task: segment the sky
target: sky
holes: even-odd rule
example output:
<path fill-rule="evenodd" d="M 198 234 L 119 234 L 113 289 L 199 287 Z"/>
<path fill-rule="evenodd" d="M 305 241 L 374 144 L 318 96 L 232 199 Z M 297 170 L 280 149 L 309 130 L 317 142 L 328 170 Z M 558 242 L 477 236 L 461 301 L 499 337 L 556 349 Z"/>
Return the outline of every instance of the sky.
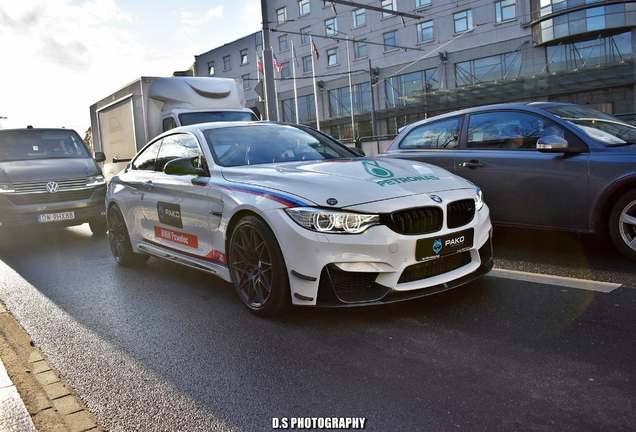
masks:
<path fill-rule="evenodd" d="M 262 22 L 260 0 L 151 0 L 0 0 L 0 128 L 27 127 L 63 127 L 75 129 L 83 137 L 90 124 L 89 106 L 93 104 L 141 76 L 169 76 L 175 71 L 186 70 L 195 62 L 193 57 L 260 30 Z"/>

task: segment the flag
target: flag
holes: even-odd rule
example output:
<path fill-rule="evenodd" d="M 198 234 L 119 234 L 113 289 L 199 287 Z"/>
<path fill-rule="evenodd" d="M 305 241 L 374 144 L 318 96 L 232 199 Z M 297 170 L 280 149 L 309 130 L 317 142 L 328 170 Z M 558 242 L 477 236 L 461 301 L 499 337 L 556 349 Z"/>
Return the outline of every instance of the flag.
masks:
<path fill-rule="evenodd" d="M 316 55 L 316 59 L 319 60 L 320 60 L 320 56 L 318 51 L 312 39 L 311 43 L 312 49 Z"/>
<path fill-rule="evenodd" d="M 279 73 L 281 73 L 283 69 L 283 67 L 281 63 L 278 60 L 275 55 L 276 54 L 273 54 L 274 64 L 275 67 Z"/>
<path fill-rule="evenodd" d="M 296 53 L 295 48 L 292 41 L 292 44 L 293 58 L 297 67 L 300 67 L 298 62 Z"/>
<path fill-rule="evenodd" d="M 264 72 L 263 65 L 257 53 L 257 67 L 261 74 L 264 75 Z"/>

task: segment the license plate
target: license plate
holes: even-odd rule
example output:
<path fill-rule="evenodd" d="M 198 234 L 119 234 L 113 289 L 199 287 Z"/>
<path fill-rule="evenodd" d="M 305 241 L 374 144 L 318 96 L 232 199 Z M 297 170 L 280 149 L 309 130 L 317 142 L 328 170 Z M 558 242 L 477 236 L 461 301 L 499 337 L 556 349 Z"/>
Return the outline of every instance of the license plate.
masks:
<path fill-rule="evenodd" d="M 419 261 L 424 260 L 438 256 L 448 255 L 473 246 L 474 230 L 475 229 L 471 228 L 466 230 L 442 236 L 416 240 L 416 259 Z"/>
<path fill-rule="evenodd" d="M 59 213 L 44 214 L 38 215 L 38 222 L 42 223 L 59 221 L 70 220 L 74 219 L 74 212 L 63 212 Z"/>

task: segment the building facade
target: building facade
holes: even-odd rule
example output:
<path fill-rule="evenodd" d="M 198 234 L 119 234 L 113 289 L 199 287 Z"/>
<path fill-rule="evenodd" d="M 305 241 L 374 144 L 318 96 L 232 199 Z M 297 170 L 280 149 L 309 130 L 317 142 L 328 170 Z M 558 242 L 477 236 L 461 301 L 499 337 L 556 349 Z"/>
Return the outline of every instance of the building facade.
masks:
<path fill-rule="evenodd" d="M 584 104 L 629 120 L 636 119 L 634 86 L 636 81 L 633 53 L 636 40 L 636 2 L 605 0 L 410 0 L 379 0 L 342 3 L 316 0 L 267 0 L 266 18 L 274 65 L 275 89 L 278 120 L 312 125 L 340 139 L 395 134 L 401 126 L 423 118 L 461 108 L 499 102 L 553 100 Z M 242 78 L 248 107 L 256 107 L 259 97 L 254 89 L 261 78 L 263 35 L 258 32 L 195 57 L 195 75 Z"/>

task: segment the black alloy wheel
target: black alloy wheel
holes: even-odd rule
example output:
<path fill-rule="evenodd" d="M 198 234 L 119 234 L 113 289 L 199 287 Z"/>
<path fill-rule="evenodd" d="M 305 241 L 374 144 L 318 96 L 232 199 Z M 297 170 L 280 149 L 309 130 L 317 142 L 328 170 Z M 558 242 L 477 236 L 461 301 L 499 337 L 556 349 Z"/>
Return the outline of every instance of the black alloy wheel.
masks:
<path fill-rule="evenodd" d="M 283 256 L 274 234 L 265 222 L 254 216 L 247 216 L 239 221 L 232 233 L 229 245 L 229 265 L 232 278 L 235 288 L 239 297 L 252 313 L 259 316 L 271 316 L 281 312 L 284 307 L 290 303 L 289 292 L 290 294 L 289 281 Z"/>

